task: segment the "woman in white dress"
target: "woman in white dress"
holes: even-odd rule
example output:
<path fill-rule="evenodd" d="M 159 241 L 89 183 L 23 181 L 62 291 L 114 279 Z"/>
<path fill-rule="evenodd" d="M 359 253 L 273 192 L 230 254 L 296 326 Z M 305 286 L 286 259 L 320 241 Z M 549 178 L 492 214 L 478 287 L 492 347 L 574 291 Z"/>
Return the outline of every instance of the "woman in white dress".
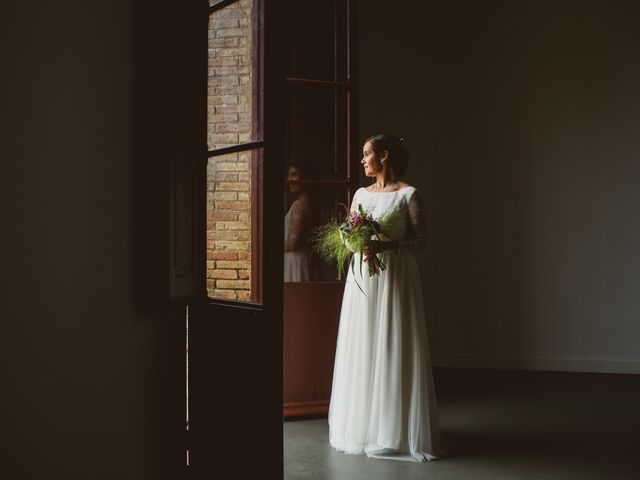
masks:
<path fill-rule="evenodd" d="M 314 226 L 315 215 L 310 194 L 300 181 L 305 179 L 305 165 L 289 165 L 287 179 L 289 194 L 293 200 L 285 216 L 284 223 L 284 236 L 285 240 L 284 251 L 284 282 L 303 282 L 315 280 L 316 272 L 310 254 L 309 235 Z"/>
<path fill-rule="evenodd" d="M 406 169 L 409 157 L 404 141 L 391 134 L 381 134 L 370 138 L 364 143 L 362 163 L 366 176 L 376 179 L 370 187 L 357 189 L 350 210 L 356 211 L 359 204 L 376 219 L 389 212 L 401 211 L 385 241 L 372 241 L 364 253 L 364 257 L 377 253 L 387 268 L 378 276 L 368 276 L 368 268 L 348 270 L 340 318 L 328 420 L 330 444 L 339 451 L 351 454 L 365 454 L 371 457 L 420 462 L 433 460 L 443 455 L 428 343 L 419 273 L 413 251 L 425 248 L 425 214 L 420 195 L 415 188 L 400 180 Z"/>

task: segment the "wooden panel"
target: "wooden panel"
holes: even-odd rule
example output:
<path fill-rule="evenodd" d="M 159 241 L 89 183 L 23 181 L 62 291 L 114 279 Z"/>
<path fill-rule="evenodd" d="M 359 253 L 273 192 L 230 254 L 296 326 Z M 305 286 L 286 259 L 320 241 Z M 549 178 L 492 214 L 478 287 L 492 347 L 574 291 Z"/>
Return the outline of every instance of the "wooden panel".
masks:
<path fill-rule="evenodd" d="M 270 410 L 273 404 L 269 401 L 270 393 L 277 383 L 269 358 L 272 354 L 273 323 L 268 320 L 261 308 L 212 304 L 194 305 L 189 325 L 189 443 L 191 471 L 195 478 L 217 478 L 216 471 L 224 471 L 242 465 L 242 478 L 266 478 L 262 471 L 271 467 L 274 451 L 270 448 L 272 431 Z M 251 456 L 252 461 L 246 464 L 247 454 Z"/>
<path fill-rule="evenodd" d="M 198 240 L 201 228 L 194 218 L 198 214 L 197 204 L 198 197 L 202 195 L 202 179 L 204 175 L 200 166 L 202 163 L 181 155 L 176 155 L 172 160 L 171 166 L 170 195 L 170 298 L 175 299 L 193 297 L 198 293 L 201 286 L 199 271 L 203 266 L 202 257 L 196 254 L 198 247 Z"/>
<path fill-rule="evenodd" d="M 311 282 L 307 283 L 284 283 L 284 416 L 289 417 L 299 415 L 322 414 L 327 412 L 330 395 L 339 316 L 344 284 L 340 282 Z"/>

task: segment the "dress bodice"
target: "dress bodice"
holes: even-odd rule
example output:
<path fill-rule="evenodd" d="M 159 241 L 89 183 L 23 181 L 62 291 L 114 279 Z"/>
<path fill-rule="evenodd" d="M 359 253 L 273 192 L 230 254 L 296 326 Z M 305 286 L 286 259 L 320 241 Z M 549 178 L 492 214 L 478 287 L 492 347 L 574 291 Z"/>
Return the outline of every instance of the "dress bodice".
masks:
<path fill-rule="evenodd" d="M 385 232 L 389 240 L 399 241 L 400 249 L 408 249 L 419 250 L 424 248 L 426 224 L 426 216 L 422 200 L 416 188 L 410 186 L 395 191 L 387 192 L 371 192 L 364 188 L 357 189 L 351 205 L 351 211 L 357 211 L 359 205 L 376 220 L 388 214 L 395 214 L 389 231 Z"/>

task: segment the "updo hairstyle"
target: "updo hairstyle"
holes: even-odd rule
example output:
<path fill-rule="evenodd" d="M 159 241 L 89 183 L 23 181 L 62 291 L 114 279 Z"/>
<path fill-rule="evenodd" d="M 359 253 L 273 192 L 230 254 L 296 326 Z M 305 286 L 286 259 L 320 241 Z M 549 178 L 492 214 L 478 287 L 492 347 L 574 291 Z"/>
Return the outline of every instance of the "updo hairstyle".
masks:
<path fill-rule="evenodd" d="M 405 143 L 404 139 L 390 133 L 383 133 L 372 136 L 367 139 L 377 157 L 378 157 L 386 150 L 388 153 L 387 165 L 393 170 L 397 177 L 401 177 L 405 175 L 408 165 L 410 155 Z"/>

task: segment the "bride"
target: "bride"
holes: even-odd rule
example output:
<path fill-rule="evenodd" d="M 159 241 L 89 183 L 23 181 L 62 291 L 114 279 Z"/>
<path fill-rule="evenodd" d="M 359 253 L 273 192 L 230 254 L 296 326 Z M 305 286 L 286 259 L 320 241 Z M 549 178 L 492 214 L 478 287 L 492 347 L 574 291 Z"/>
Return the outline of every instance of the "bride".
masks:
<path fill-rule="evenodd" d="M 376 179 L 371 186 L 355 191 L 350 211 L 357 211 L 359 204 L 376 219 L 387 213 L 400 212 L 385 241 L 372 241 L 363 252 L 365 263 L 369 255 L 378 254 L 387 269 L 378 276 L 369 276 L 366 269 L 349 269 L 341 311 L 328 420 L 330 445 L 348 454 L 365 454 L 370 457 L 422 462 L 436 459 L 442 455 L 435 391 L 432 377 L 419 272 L 413 252 L 425 248 L 425 214 L 419 191 L 399 179 L 405 173 L 409 157 L 404 141 L 391 134 L 380 134 L 367 139 L 363 147 L 362 163 L 366 176 Z"/>

